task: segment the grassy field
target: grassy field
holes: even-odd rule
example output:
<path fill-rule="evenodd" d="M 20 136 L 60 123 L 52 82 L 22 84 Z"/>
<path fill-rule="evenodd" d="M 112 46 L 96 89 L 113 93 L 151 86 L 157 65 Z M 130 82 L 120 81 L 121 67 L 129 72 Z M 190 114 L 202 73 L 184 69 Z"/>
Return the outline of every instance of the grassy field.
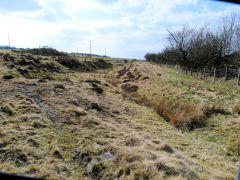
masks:
<path fill-rule="evenodd" d="M 190 179 L 235 179 L 238 165 L 237 148 L 240 130 L 239 103 L 240 92 L 238 86 L 232 86 L 228 83 L 214 83 L 179 74 L 174 69 L 143 62 L 109 58 L 102 60 L 96 57 L 91 58 L 77 55 L 69 57 L 37 55 L 7 51 L 1 51 L 0 60 L 0 164 L 1 171 L 49 179 Z"/>

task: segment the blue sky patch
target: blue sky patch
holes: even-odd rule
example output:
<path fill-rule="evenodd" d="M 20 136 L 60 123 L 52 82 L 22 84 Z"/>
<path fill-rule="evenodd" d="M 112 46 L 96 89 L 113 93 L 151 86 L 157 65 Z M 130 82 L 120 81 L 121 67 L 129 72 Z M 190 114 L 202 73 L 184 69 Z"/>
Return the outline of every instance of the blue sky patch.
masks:
<path fill-rule="evenodd" d="M 218 23 L 222 20 L 223 16 L 229 16 L 234 13 L 238 14 L 240 11 L 240 6 L 230 3 L 206 0 L 173 0 L 169 1 L 161 0 L 20 0 L 0 0 L 0 20 L 1 24 L 0 33 L 0 45 L 8 44 L 8 34 L 10 34 L 11 45 L 19 47 L 39 47 L 39 45 L 48 45 L 64 51 L 89 52 L 89 40 L 93 41 L 92 46 L 92 53 L 101 54 L 107 49 L 107 55 L 115 57 L 132 58 L 137 58 L 142 59 L 147 52 L 160 52 L 166 45 L 167 29 L 173 31 L 178 29 L 186 23 L 193 27 L 200 27 L 207 24 L 211 27 L 216 27 Z"/>

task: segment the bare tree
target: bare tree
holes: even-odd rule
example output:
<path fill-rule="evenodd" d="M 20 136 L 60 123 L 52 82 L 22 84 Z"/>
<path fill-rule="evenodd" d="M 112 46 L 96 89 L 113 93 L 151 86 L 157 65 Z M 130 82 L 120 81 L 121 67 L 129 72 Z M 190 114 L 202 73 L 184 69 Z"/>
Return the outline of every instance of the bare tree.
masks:
<path fill-rule="evenodd" d="M 199 29 L 200 30 L 195 30 L 191 37 L 190 47 L 189 50 L 189 54 L 190 62 L 193 68 L 202 67 L 207 62 L 205 62 L 208 58 L 207 59 L 206 46 L 206 36 L 208 32 L 207 26 L 204 26 Z"/>
<path fill-rule="evenodd" d="M 172 49 L 179 50 L 181 53 L 182 58 L 181 65 L 186 65 L 189 61 L 188 57 L 189 51 L 191 44 L 191 38 L 194 30 L 187 25 L 184 25 L 182 29 L 181 30 L 176 32 L 172 32 L 168 30 L 167 30 L 169 34 L 168 36 L 168 40 L 172 48 Z"/>
<path fill-rule="evenodd" d="M 231 66 L 240 67 L 240 21 L 235 14 L 234 14 L 229 17 L 225 17 L 222 22 L 220 26 L 215 31 L 207 26 L 203 26 L 200 28 L 192 28 L 187 25 L 184 25 L 181 30 L 174 32 L 168 30 L 168 38 L 169 46 L 164 49 L 161 53 L 148 55 L 145 59 L 159 63 L 168 64 L 176 64 L 185 67 L 189 68 L 189 67 L 197 69 L 200 68 L 209 68 L 207 69 L 219 68 L 230 65 Z"/>
<path fill-rule="evenodd" d="M 227 57 L 231 55 L 234 51 L 234 44 L 235 26 L 235 16 L 233 15 L 232 14 L 230 18 L 223 18 L 223 22 L 221 27 L 219 28 L 218 29 L 218 33 L 217 31 L 216 35 L 218 46 L 218 58 L 217 60 L 219 66 L 219 64 L 223 64 L 227 65 L 228 63 Z"/>

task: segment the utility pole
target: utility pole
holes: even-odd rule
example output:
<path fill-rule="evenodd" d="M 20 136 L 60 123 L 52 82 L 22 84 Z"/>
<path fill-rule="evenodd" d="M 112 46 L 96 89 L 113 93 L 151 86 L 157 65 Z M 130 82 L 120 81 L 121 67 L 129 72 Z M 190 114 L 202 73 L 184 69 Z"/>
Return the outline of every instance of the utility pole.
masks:
<path fill-rule="evenodd" d="M 9 48 L 10 50 L 10 42 L 9 33 L 8 35 L 8 40 Z"/>
<path fill-rule="evenodd" d="M 92 41 L 90 39 L 89 43 L 90 41 L 90 51 L 89 52 L 91 58 L 91 45 Z"/>
<path fill-rule="evenodd" d="M 106 47 L 105 49 L 105 60 L 106 58 Z"/>

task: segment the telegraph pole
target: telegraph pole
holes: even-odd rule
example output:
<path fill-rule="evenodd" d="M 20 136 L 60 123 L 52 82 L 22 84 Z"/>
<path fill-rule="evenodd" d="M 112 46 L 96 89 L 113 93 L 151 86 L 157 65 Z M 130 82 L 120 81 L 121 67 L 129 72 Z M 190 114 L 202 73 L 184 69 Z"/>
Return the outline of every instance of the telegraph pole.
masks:
<path fill-rule="evenodd" d="M 106 58 L 106 47 L 105 49 L 105 60 Z"/>
<path fill-rule="evenodd" d="M 8 35 L 8 40 L 9 48 L 10 50 L 10 42 L 9 33 Z"/>
<path fill-rule="evenodd" d="M 90 51 L 89 52 L 91 58 L 91 45 L 92 41 L 90 39 L 89 43 L 90 41 Z"/>

